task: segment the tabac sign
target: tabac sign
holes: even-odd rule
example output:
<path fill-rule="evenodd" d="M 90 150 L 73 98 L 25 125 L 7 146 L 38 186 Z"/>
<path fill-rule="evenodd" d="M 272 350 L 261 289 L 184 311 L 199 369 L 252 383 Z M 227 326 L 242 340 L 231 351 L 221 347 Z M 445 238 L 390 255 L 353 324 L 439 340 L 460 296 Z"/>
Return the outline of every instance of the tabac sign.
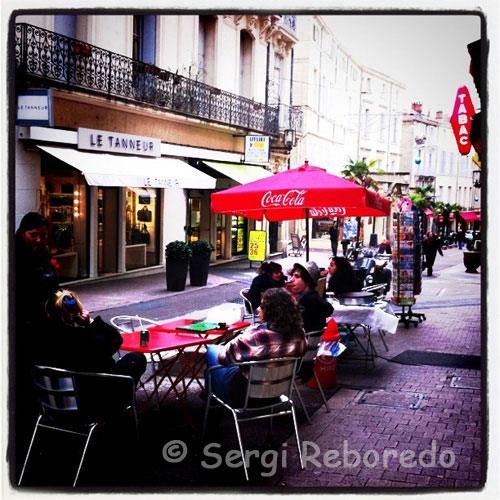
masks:
<path fill-rule="evenodd" d="M 159 139 L 114 132 L 82 128 L 78 128 L 78 149 L 102 152 L 106 152 L 126 154 L 140 156 L 161 157 L 161 142 Z"/>
<path fill-rule="evenodd" d="M 452 115 L 450 121 L 458 146 L 459 151 L 462 155 L 466 155 L 470 152 L 471 146 L 470 138 L 471 122 L 472 117 L 475 113 L 474 107 L 468 90 L 466 86 L 463 86 L 458 89 L 456 100 Z"/>

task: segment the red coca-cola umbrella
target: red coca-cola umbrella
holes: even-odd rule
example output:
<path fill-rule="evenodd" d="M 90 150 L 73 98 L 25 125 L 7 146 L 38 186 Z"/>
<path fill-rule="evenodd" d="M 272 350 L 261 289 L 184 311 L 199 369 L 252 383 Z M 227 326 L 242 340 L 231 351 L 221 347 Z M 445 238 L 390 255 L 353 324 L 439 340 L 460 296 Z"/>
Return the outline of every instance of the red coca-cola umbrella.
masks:
<path fill-rule="evenodd" d="M 315 218 L 358 216 L 386 216 L 390 214 L 390 201 L 374 192 L 347 180 L 328 173 L 325 169 L 310 165 L 306 161 L 304 165 L 269 177 L 211 194 L 212 212 L 240 216 L 262 221 L 264 216 L 270 221 L 278 221 Z M 307 222 L 306 227 L 306 258 L 309 259 L 309 231 Z"/>

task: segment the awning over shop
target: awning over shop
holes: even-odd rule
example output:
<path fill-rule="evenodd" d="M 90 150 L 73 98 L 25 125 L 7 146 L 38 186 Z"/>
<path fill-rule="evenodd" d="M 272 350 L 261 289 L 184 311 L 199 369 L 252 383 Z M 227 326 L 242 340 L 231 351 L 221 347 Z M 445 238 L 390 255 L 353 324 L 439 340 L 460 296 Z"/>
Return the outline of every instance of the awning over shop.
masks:
<path fill-rule="evenodd" d="M 101 153 L 89 153 L 69 148 L 53 147 L 38 145 L 39 148 L 47 153 L 81 171 L 89 185 L 94 186 L 169 188 L 215 189 L 216 179 L 203 173 L 180 160 L 171 158 L 145 158 L 134 156 L 116 155 Z"/>
<path fill-rule="evenodd" d="M 427 208 L 424 211 L 425 214 L 427 218 L 432 217 L 434 216 L 434 212 L 431 209 Z"/>
<path fill-rule="evenodd" d="M 479 221 L 481 220 L 480 216 L 481 215 L 474 212 L 460 212 L 460 216 L 467 222 Z"/>
<path fill-rule="evenodd" d="M 268 177 L 272 176 L 273 174 L 261 167 L 244 164 L 230 163 L 223 163 L 204 161 L 204 164 L 241 184 L 245 184 Z"/>

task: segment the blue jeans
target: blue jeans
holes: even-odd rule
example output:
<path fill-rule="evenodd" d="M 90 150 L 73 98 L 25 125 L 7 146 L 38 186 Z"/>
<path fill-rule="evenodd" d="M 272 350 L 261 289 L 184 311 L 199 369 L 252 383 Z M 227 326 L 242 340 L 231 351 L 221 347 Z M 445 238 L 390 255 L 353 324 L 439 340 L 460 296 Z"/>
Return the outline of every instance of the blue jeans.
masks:
<path fill-rule="evenodd" d="M 210 372 L 211 380 L 211 389 L 214 394 L 224 401 L 231 404 L 230 390 L 231 382 L 234 376 L 240 369 L 236 366 L 231 366 L 218 369 Z M 206 360 L 207 358 L 207 368 L 214 366 L 221 366 L 217 361 L 217 353 L 226 347 L 222 345 L 209 345 L 207 351 Z M 205 384 L 208 388 L 207 374 L 205 377 Z"/>

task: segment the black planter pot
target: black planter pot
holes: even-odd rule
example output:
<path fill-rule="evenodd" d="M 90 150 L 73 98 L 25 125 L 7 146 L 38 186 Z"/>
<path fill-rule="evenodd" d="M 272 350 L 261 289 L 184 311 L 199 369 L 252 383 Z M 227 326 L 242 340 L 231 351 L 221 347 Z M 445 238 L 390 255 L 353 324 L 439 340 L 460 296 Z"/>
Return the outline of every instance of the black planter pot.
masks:
<path fill-rule="evenodd" d="M 190 282 L 191 286 L 205 286 L 207 283 L 209 269 L 210 255 L 193 255 L 190 260 L 189 268 Z"/>
<path fill-rule="evenodd" d="M 463 253 L 463 259 L 466 270 L 465 272 L 470 273 L 477 273 L 477 270 L 481 263 L 481 252 L 477 251 L 469 251 L 465 250 Z"/>
<path fill-rule="evenodd" d="M 167 291 L 182 291 L 185 289 L 187 274 L 189 260 L 182 260 L 166 259 L 166 275 Z"/>

